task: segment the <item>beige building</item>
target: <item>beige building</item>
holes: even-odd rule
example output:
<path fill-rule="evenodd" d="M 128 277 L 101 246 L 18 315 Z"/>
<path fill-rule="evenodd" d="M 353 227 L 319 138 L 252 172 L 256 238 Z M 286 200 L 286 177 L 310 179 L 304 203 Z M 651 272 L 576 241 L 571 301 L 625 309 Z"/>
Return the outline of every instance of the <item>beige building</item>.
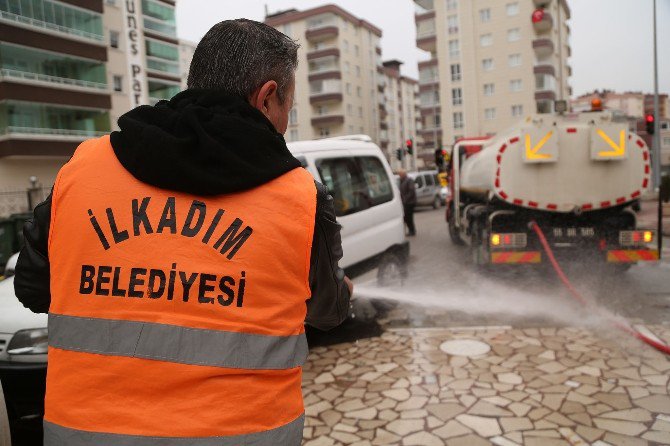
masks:
<path fill-rule="evenodd" d="M 571 107 L 573 112 L 581 112 L 591 110 L 593 99 L 600 99 L 604 108 L 618 111 L 629 117 L 641 117 L 644 115 L 645 95 L 641 93 L 632 92 L 618 93 L 610 91 L 605 91 L 601 92 L 597 92 L 588 93 L 571 100 Z"/>
<path fill-rule="evenodd" d="M 379 145 L 381 135 L 379 123 L 382 106 L 379 86 L 383 78 L 380 41 L 382 33 L 380 29 L 335 5 L 327 5 L 303 11 L 293 9 L 266 16 L 265 22 L 294 39 L 301 45 L 298 53 L 299 65 L 296 74 L 296 96 L 286 136 L 287 141 L 314 139 L 352 134 L 367 134 Z"/>
<path fill-rule="evenodd" d="M 27 210 L 25 189 L 30 186 L 50 189 L 58 171 L 82 141 L 115 130 L 118 117 L 137 105 L 153 103 L 161 99 L 170 97 L 181 89 L 181 75 L 179 43 L 176 36 L 175 0 L 87 0 L 23 2 L 13 0 L 0 3 L 0 31 L 3 37 L 0 45 L 0 193 L 0 215 Z"/>
<path fill-rule="evenodd" d="M 380 137 L 381 147 L 385 152 L 394 170 L 402 168 L 413 170 L 423 166 L 418 161 L 416 148 L 419 144 L 418 137 L 421 121 L 418 92 L 418 81 L 414 79 L 401 75 L 400 67 L 402 62 L 394 60 L 383 62 L 384 69 L 379 88 L 380 102 L 383 107 L 380 116 Z M 406 140 L 412 140 L 412 154 L 408 153 L 406 149 Z M 397 159 L 398 150 L 401 150 L 401 160 Z"/>
<path fill-rule="evenodd" d="M 422 133 L 425 143 L 425 157 L 432 160 L 434 148 L 450 146 L 457 138 L 492 134 L 509 126 L 531 113 L 553 111 L 553 101 L 560 99 L 568 99 L 571 93 L 568 83 L 572 68 L 566 63 L 571 51 L 568 42 L 570 31 L 566 21 L 570 18 L 570 11 L 565 0 L 414 0 L 417 7 L 415 19 L 417 31 L 417 46 L 430 53 L 430 59 L 419 63 L 420 95 L 424 127 Z"/>

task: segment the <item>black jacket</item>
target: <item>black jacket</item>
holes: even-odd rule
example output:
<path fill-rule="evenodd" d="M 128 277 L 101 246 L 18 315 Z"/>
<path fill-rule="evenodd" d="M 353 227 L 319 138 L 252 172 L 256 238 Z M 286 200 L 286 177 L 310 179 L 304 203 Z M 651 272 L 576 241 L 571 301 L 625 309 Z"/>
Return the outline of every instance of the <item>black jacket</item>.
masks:
<path fill-rule="evenodd" d="M 250 189 L 278 177 L 300 165 L 287 149 L 284 140 L 264 115 L 243 100 L 210 91 L 184 91 L 169 101 L 162 101 L 154 107 L 140 106 L 119 118 L 120 131 L 111 133 L 111 142 L 118 159 L 131 174 L 141 181 L 161 188 L 198 195 L 217 195 Z M 342 256 L 340 227 L 336 221 L 332 198 L 325 187 L 316 182 L 317 206 L 309 279 L 313 297 L 307 301 L 307 323 L 319 329 L 326 330 L 337 326 L 348 316 L 350 293 L 344 281 L 344 271 L 337 265 Z M 50 302 L 50 274 L 48 252 L 48 239 L 51 210 L 51 195 L 34 209 L 34 218 L 24 225 L 25 244 L 18 259 L 14 284 L 17 297 L 30 310 L 40 313 L 48 313 Z"/>

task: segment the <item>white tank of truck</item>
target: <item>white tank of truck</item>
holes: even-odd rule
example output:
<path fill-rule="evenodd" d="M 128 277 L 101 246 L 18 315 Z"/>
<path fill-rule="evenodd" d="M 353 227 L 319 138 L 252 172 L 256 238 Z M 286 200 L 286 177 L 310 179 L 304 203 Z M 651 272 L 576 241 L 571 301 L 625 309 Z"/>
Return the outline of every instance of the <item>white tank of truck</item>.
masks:
<path fill-rule="evenodd" d="M 513 206 L 559 213 L 594 211 L 618 206 L 638 199 L 651 184 L 650 152 L 646 144 L 638 135 L 629 131 L 627 122 L 616 118 L 611 112 L 589 112 L 578 114 L 541 114 L 530 116 L 523 121 L 486 142 L 481 151 L 461 161 L 460 186 L 462 194 L 488 202 L 495 197 Z"/>

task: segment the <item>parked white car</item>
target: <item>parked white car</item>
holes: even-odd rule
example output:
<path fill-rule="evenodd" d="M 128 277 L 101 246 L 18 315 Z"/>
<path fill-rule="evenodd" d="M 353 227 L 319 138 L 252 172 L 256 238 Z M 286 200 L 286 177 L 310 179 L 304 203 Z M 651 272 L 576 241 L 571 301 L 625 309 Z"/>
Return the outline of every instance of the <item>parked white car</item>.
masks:
<path fill-rule="evenodd" d="M 334 199 L 335 210 L 338 222 L 342 225 L 342 242 L 344 254 L 340 266 L 352 277 L 378 266 L 380 278 L 399 269 L 404 272 L 409 250 L 409 244 L 405 237 L 402 206 L 399 191 L 390 167 L 380 148 L 373 143 L 369 136 L 353 135 L 326 139 L 288 143 L 289 150 L 317 180 L 327 186 Z"/>
<path fill-rule="evenodd" d="M 14 292 L 14 277 L 0 281 L 0 376 L 10 419 L 14 422 L 32 422 L 43 415 L 47 359 L 47 314 L 36 314 L 25 308 L 17 299 Z"/>
<path fill-rule="evenodd" d="M 15 272 L 16 266 L 18 259 L 19 253 L 16 253 L 9 257 L 9 258 L 5 266 L 3 276 L 6 278 L 13 276 Z"/>
<path fill-rule="evenodd" d="M 431 206 L 435 209 L 445 205 L 445 201 L 441 199 L 441 185 L 437 176 L 438 172 L 437 170 L 433 170 L 429 171 L 408 172 L 408 176 L 414 180 L 416 189 L 417 202 L 417 206 Z"/>

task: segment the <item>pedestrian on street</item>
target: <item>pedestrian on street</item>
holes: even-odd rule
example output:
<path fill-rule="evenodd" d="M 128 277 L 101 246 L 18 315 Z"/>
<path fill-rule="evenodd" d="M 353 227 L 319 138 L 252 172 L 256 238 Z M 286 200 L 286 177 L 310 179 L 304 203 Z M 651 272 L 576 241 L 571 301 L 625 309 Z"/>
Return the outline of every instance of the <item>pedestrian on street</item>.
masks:
<path fill-rule="evenodd" d="M 352 285 L 338 265 L 343 253 L 332 199 L 290 153 L 283 139 L 294 97 L 298 44 L 266 24 L 241 19 L 221 22 L 213 27 L 199 43 L 191 63 L 187 90 L 154 106 L 140 106 L 118 119 L 120 131 L 82 143 L 59 173 L 50 197 L 35 209 L 33 218 L 24 229 L 26 243 L 16 267 L 15 294 L 33 312 L 49 313 L 49 352 L 44 424 L 45 445 L 216 445 L 299 446 L 305 421 L 300 379 L 308 348 L 303 324 L 325 330 L 335 327 L 347 317 Z"/>
<path fill-rule="evenodd" d="M 404 221 L 407 226 L 409 236 L 416 236 L 416 231 L 414 221 L 414 210 L 417 202 L 416 193 L 416 187 L 413 179 L 408 176 L 406 170 L 400 170 L 398 174 L 400 178 L 400 187 L 401 199 L 404 211 Z"/>

